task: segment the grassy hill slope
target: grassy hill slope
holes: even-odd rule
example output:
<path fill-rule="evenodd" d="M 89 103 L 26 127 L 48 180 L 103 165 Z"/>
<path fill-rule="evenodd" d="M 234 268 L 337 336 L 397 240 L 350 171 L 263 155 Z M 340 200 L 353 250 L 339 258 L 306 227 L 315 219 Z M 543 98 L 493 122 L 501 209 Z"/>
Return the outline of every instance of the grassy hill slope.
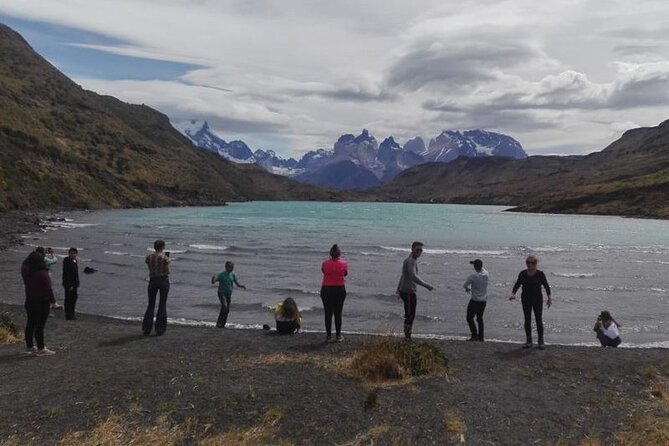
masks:
<path fill-rule="evenodd" d="M 167 117 L 145 105 L 130 105 L 112 97 L 99 95 L 81 88 L 32 50 L 22 37 L 0 23 L 0 210 L 63 206 L 90 208 L 97 207 L 152 206 L 193 204 L 213 204 L 231 200 L 266 199 L 332 199 L 340 196 L 318 188 L 305 185 L 268 173 L 259 167 L 234 165 L 213 154 L 194 148 L 187 139 L 171 126 Z"/>

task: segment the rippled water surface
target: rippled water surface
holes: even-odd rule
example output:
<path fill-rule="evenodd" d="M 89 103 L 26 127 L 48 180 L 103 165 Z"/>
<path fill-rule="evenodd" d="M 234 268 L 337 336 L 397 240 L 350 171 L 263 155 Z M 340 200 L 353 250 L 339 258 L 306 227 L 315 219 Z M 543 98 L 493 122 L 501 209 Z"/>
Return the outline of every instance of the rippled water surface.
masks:
<path fill-rule="evenodd" d="M 512 286 L 529 253 L 536 254 L 554 292 L 555 306 L 544 312 L 548 343 L 593 344 L 592 326 L 597 313 L 607 308 L 621 324 L 625 344 L 669 346 L 669 222 L 605 217 L 522 214 L 503 212 L 504 208 L 488 206 L 360 203 L 254 202 L 219 207 L 122 210 L 66 214 L 69 221 L 43 233 L 26 235 L 26 246 L 9 250 L 0 260 L 0 281 L 3 285 L 2 301 L 21 303 L 23 293 L 19 272 L 20 262 L 34 245 L 52 246 L 62 258 L 70 245 L 80 248 L 80 271 L 87 265 L 99 271 L 91 275 L 83 275 L 78 306 L 79 311 L 122 317 L 141 317 L 146 303 L 147 270 L 143 260 L 156 238 L 164 239 L 173 259 L 168 317 L 191 323 L 214 323 L 219 309 L 215 286 L 210 285 L 211 274 L 221 271 L 226 260 L 235 261 L 235 272 L 249 291 L 235 290 L 229 323 L 253 327 L 272 321 L 268 308 L 286 297 L 294 297 L 304 313 L 304 329 L 321 330 L 323 315 L 319 296 L 320 266 L 332 243 L 339 243 L 349 267 L 344 318 L 344 331 L 382 333 L 401 332 L 403 308 L 394 294 L 402 262 L 413 239 L 423 241 L 427 247 L 420 261 L 420 275 L 438 288 L 432 292 L 419 288 L 415 333 L 461 338 L 469 333 L 464 317 L 468 298 L 461 286 L 471 269 L 469 261 L 480 257 L 490 274 L 489 301 L 485 314 L 487 339 L 524 341 L 521 303 L 507 301 Z M 53 271 L 58 298 L 62 298 L 61 261 Z"/>

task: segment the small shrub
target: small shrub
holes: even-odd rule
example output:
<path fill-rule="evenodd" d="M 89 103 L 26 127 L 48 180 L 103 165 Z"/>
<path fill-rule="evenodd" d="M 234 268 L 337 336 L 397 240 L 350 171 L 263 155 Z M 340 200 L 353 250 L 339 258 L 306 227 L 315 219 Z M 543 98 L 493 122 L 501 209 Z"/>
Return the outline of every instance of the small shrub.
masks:
<path fill-rule="evenodd" d="M 658 378 L 659 374 L 658 370 L 655 367 L 651 366 L 646 366 L 641 373 L 641 376 L 651 380 L 654 380 Z"/>
<path fill-rule="evenodd" d="M 21 341 L 21 338 L 19 334 L 19 330 L 15 323 L 12 321 L 9 313 L 2 313 L 0 316 L 0 343 L 4 344 L 8 344 L 15 343 Z"/>
<path fill-rule="evenodd" d="M 372 391 L 368 392 L 367 396 L 365 400 L 364 405 L 365 409 L 371 409 L 377 406 L 378 402 L 378 396 L 377 392 L 372 390 Z"/>
<path fill-rule="evenodd" d="M 467 427 L 465 423 L 455 412 L 451 411 L 447 411 L 444 416 L 444 429 L 449 435 L 462 441 L 467 431 Z"/>
<path fill-rule="evenodd" d="M 383 339 L 364 342 L 354 355 L 350 367 L 354 374 L 362 379 L 374 382 L 390 380 L 399 380 L 407 377 L 442 373 L 448 371 L 448 360 L 445 354 L 438 348 L 424 343 L 415 343 L 397 339 Z"/>
<path fill-rule="evenodd" d="M 57 407 L 51 407 L 46 410 L 46 414 L 47 418 L 52 419 L 58 418 L 62 413 L 62 409 L 61 409 Z"/>

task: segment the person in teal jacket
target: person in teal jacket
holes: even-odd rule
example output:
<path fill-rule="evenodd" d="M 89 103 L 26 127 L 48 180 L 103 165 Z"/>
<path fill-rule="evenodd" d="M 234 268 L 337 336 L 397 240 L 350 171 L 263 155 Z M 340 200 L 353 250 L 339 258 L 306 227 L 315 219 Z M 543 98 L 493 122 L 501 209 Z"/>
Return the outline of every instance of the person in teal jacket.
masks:
<path fill-rule="evenodd" d="M 232 293 L 234 285 L 242 289 L 246 289 L 246 286 L 239 283 L 236 276 L 233 272 L 234 268 L 234 263 L 230 261 L 226 261 L 225 266 L 225 271 L 213 275 L 211 281 L 212 284 L 218 282 L 218 297 L 221 304 L 221 308 L 216 326 L 219 328 L 224 328 L 227 322 L 227 318 L 229 313 Z"/>

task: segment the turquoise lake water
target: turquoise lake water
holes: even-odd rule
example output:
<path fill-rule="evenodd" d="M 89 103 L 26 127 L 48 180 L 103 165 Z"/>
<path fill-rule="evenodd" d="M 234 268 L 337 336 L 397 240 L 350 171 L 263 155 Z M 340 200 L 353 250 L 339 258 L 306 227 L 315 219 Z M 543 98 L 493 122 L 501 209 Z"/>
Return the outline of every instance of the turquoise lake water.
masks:
<path fill-rule="evenodd" d="M 0 280 L 4 287 L 3 301 L 18 303 L 23 301 L 19 266 L 32 246 L 52 246 L 61 257 L 71 245 L 80 249 L 81 267 L 90 266 L 99 272 L 82 276 L 78 311 L 127 318 L 141 317 L 146 304 L 147 271 L 143 260 L 156 238 L 164 239 L 173 259 L 168 314 L 174 322 L 213 325 L 219 312 L 215 286 L 210 285 L 211 274 L 221 271 L 226 260 L 234 260 L 239 281 L 249 287 L 247 291 L 235 290 L 229 322 L 232 326 L 254 327 L 273 322 L 268 308 L 287 297 L 294 297 L 303 311 L 305 330 L 323 330 L 323 314 L 319 294 L 321 276 L 320 266 L 332 243 L 338 243 L 349 265 L 348 294 L 344 309 L 344 332 L 401 333 L 403 309 L 394 293 L 403 261 L 413 240 L 424 241 L 426 250 L 420 260 L 420 276 L 437 287 L 433 293 L 419 287 L 415 334 L 461 339 L 469 335 L 464 315 L 468 299 L 461 285 L 472 270 L 469 261 L 479 257 L 490 274 L 489 301 L 485 314 L 487 339 L 524 342 L 521 303 L 507 300 L 526 255 L 536 254 L 553 290 L 555 306 L 544 312 L 547 343 L 596 345 L 592 328 L 597 313 L 607 308 L 622 325 L 623 342 L 628 345 L 669 347 L 669 222 L 611 217 L 509 213 L 503 207 L 489 206 L 370 203 L 247 202 L 221 207 L 140 209 L 73 213 L 65 215 L 70 221 L 56 225 L 45 232 L 25 236 L 26 246 L 13 248 L 0 260 Z M 55 285 L 60 284 L 60 262 L 53 272 Z M 56 286 L 57 296 L 62 299 L 62 288 Z"/>

